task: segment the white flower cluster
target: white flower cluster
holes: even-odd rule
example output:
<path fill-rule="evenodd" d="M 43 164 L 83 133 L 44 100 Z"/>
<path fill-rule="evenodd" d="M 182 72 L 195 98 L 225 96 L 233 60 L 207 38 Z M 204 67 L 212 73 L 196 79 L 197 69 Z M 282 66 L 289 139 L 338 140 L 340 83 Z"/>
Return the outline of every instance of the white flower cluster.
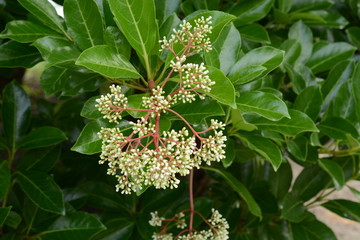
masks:
<path fill-rule="evenodd" d="M 100 99 L 96 99 L 97 105 L 95 105 L 102 114 L 104 115 L 103 118 L 108 119 L 110 123 L 111 122 L 117 123 L 119 122 L 117 121 L 121 119 L 121 114 L 123 111 L 123 109 L 127 107 L 128 100 L 121 92 L 121 86 L 111 85 L 110 87 L 110 91 L 111 92 L 106 95 L 102 95 Z"/>
<path fill-rule="evenodd" d="M 168 41 L 164 35 L 163 40 L 160 40 L 161 46 L 161 51 L 167 49 L 173 48 L 175 43 L 180 43 L 184 46 L 188 46 L 190 45 L 194 47 L 194 51 L 198 52 L 202 50 L 209 51 L 212 49 L 210 39 L 206 36 L 212 32 L 212 25 L 211 16 L 205 19 L 202 15 L 202 17 L 194 21 L 195 25 L 194 27 L 188 22 L 184 20 L 182 24 L 180 24 L 180 30 L 173 30 L 174 34 L 173 33 Z"/>
<path fill-rule="evenodd" d="M 165 97 L 164 95 L 165 93 L 161 87 L 159 86 L 158 86 L 152 90 L 152 95 L 149 97 L 143 97 L 142 104 L 145 107 L 149 109 L 153 110 L 152 115 L 152 117 L 154 117 L 160 113 L 165 111 L 166 108 L 169 108 L 177 101 L 169 95 Z"/>
<path fill-rule="evenodd" d="M 193 231 L 190 233 L 178 236 L 176 239 L 179 240 L 225 240 L 229 239 L 229 233 L 228 231 L 229 225 L 225 218 L 223 218 L 221 214 L 216 210 L 212 208 L 212 216 L 206 221 L 211 225 L 209 230 Z M 154 233 L 152 237 L 155 240 L 174 240 L 172 233 L 161 232 L 159 233 Z M 152 218 L 149 222 L 151 226 L 157 226 L 161 227 L 164 219 L 159 217 L 157 212 L 151 214 Z"/>

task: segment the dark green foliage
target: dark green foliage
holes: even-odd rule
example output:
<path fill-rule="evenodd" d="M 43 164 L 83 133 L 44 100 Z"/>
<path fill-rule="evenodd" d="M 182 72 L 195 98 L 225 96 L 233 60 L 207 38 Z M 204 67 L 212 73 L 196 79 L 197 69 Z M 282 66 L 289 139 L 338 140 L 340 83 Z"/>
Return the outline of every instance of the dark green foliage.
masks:
<path fill-rule="evenodd" d="M 150 212 L 158 211 L 161 216 L 171 217 L 180 210 L 188 208 L 188 180 L 183 176 L 178 189 L 156 190 L 152 186 L 129 196 L 115 192 L 115 180 L 106 174 L 106 166 L 98 164 L 101 142 L 97 133 L 104 127 L 118 126 L 125 133 L 132 127 L 128 122 L 144 114 L 132 111 L 123 113 L 124 119 L 117 125 L 106 122 L 95 106 L 98 96 L 107 93 L 110 82 L 121 85 L 123 92 L 129 99 L 129 107 L 136 108 L 140 106 L 142 97 L 150 92 L 147 83 L 162 81 L 174 56 L 165 52 L 159 52 L 159 39 L 170 36 L 173 28 L 177 28 L 183 19 L 191 22 L 200 17 L 212 16 L 213 30 L 209 37 L 213 45 L 212 51 L 195 54 L 188 59 L 196 63 L 204 62 L 207 66 L 210 78 L 215 82 L 205 100 L 176 105 L 173 109 L 200 131 L 208 127 L 211 117 L 227 123 L 224 132 L 227 137 L 226 158 L 220 163 L 204 166 L 195 172 L 195 209 L 207 217 L 214 207 L 229 221 L 230 239 L 259 240 L 263 239 L 336 240 L 333 231 L 307 210 L 315 205 L 320 205 L 342 217 L 360 222 L 360 189 L 350 188 L 359 201 L 339 199 L 326 201 L 327 194 L 341 189 L 351 180 L 360 181 L 360 64 L 359 60 L 360 38 L 360 8 L 355 0 L 245 0 L 241 1 L 219 0 L 57 0 L 64 8 L 64 18 L 60 17 L 47 0 L 0 0 L 0 76 L 1 80 L 0 181 L 0 239 L 85 240 L 134 240 L 149 239 L 156 230 L 148 224 Z M 45 60 L 45 69 L 40 78 L 40 89 L 34 94 L 26 84 L 8 80 L 20 79 L 24 68 L 30 68 Z M 161 131 L 183 128 L 177 115 L 169 113 L 161 121 Z M 300 175 L 293 179 L 292 166 L 293 161 L 303 167 Z M 174 75 L 167 88 L 175 87 L 179 77 Z M 202 219 L 194 218 L 194 226 L 199 225 Z"/>

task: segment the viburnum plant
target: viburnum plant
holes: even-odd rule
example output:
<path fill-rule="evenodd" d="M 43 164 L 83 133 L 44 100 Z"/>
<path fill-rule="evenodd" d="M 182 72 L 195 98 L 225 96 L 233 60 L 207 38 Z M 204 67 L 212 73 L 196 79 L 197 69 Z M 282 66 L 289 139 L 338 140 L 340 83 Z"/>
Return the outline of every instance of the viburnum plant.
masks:
<path fill-rule="evenodd" d="M 1 91 L 0 112 L 0 240 L 119 240 L 179 239 L 284 240 L 336 240 L 338 234 L 311 210 L 320 207 L 358 223 L 360 218 L 359 204 L 360 135 L 359 86 L 360 8 L 356 0 L 240 0 L 53 0 L 59 4 L 58 13 L 48 0 L 0 0 L 0 85 Z M 353 193 L 352 199 L 335 199 L 332 193 L 345 188 Z"/>

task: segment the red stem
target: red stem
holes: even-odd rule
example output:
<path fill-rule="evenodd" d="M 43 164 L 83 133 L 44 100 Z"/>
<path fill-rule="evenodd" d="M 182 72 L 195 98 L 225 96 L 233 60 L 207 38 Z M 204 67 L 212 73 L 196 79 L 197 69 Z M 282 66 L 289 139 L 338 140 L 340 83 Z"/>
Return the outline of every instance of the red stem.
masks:
<path fill-rule="evenodd" d="M 192 169 L 190 173 L 189 189 L 190 203 L 190 216 L 189 229 L 190 235 L 193 230 L 193 226 L 194 210 L 194 205 L 193 188 L 193 180 L 194 170 Z"/>

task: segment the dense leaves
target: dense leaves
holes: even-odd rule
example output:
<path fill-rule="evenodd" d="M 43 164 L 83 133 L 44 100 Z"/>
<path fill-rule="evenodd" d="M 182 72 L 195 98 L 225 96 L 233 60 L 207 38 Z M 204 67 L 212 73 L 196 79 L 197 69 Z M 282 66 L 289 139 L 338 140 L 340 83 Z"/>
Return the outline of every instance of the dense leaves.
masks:
<path fill-rule="evenodd" d="M 0 239 L 86 240 L 91 239 L 152 239 L 152 233 L 162 231 L 149 225 L 150 212 L 157 211 L 162 218 L 170 219 L 180 211 L 186 212 L 185 221 L 189 222 L 189 199 L 194 201 L 196 214 L 193 219 L 193 227 L 201 230 L 206 227 L 198 213 L 206 219 L 210 217 L 212 208 L 216 208 L 229 223 L 229 239 L 252 240 L 258 239 L 335 240 L 337 234 L 308 211 L 312 207 L 321 206 L 344 218 L 360 222 L 359 202 L 341 199 L 326 198 L 333 192 L 347 187 L 359 201 L 360 189 L 348 185 L 348 181 L 359 181 L 360 143 L 360 63 L 359 59 L 360 39 L 360 13 L 357 1 L 305 0 L 245 0 L 241 1 L 209 0 L 55 0 L 64 9 L 62 18 L 48 0 L 0 0 L 0 73 L 1 83 L 0 166 Z M 164 139 L 164 131 L 188 129 L 190 136 L 197 134 L 196 145 L 200 148 L 203 139 L 214 137 L 214 130 L 207 131 L 213 119 L 225 123 L 224 129 L 214 129 L 226 137 L 224 158 L 210 166 L 204 163 L 195 172 L 194 178 L 180 177 L 178 189 L 156 189 L 143 182 L 133 195 L 124 195 L 115 191 L 116 180 L 106 174 L 123 174 L 137 166 L 135 162 L 128 163 L 127 167 L 106 172 L 107 167 L 98 164 L 103 142 L 98 133 L 104 128 L 119 128 L 119 133 L 127 137 L 133 134 L 133 122 L 142 117 L 148 118 L 149 108 L 143 98 L 153 96 L 152 89 L 165 83 L 165 96 L 184 84 L 181 80 L 186 74 L 172 68 L 185 47 L 192 42 L 183 42 L 181 36 L 176 36 L 184 19 L 193 25 L 200 18 L 211 18 L 212 32 L 207 36 L 213 45 L 210 51 L 192 51 L 183 63 L 204 64 L 208 77 L 214 82 L 209 92 L 203 91 L 196 81 L 193 86 L 196 99 L 188 102 L 178 101 L 171 106 L 171 111 L 164 110 L 155 129 L 160 132 L 159 139 Z M 118 123 L 109 123 L 98 109 L 96 100 L 107 94 L 110 83 L 119 85 L 130 109 L 124 110 Z M 114 149 L 113 154 L 137 145 L 156 149 L 149 136 Z M 159 51 L 163 37 L 169 38 L 173 35 L 178 41 L 171 50 Z M 301 173 L 293 175 L 295 163 L 301 165 Z M 176 227 L 169 222 L 168 232 L 175 234 Z M 182 162 L 173 151 L 170 157 Z M 181 145 L 183 140 L 173 139 L 176 145 Z M 143 155 L 138 161 L 142 161 L 148 157 Z"/>

